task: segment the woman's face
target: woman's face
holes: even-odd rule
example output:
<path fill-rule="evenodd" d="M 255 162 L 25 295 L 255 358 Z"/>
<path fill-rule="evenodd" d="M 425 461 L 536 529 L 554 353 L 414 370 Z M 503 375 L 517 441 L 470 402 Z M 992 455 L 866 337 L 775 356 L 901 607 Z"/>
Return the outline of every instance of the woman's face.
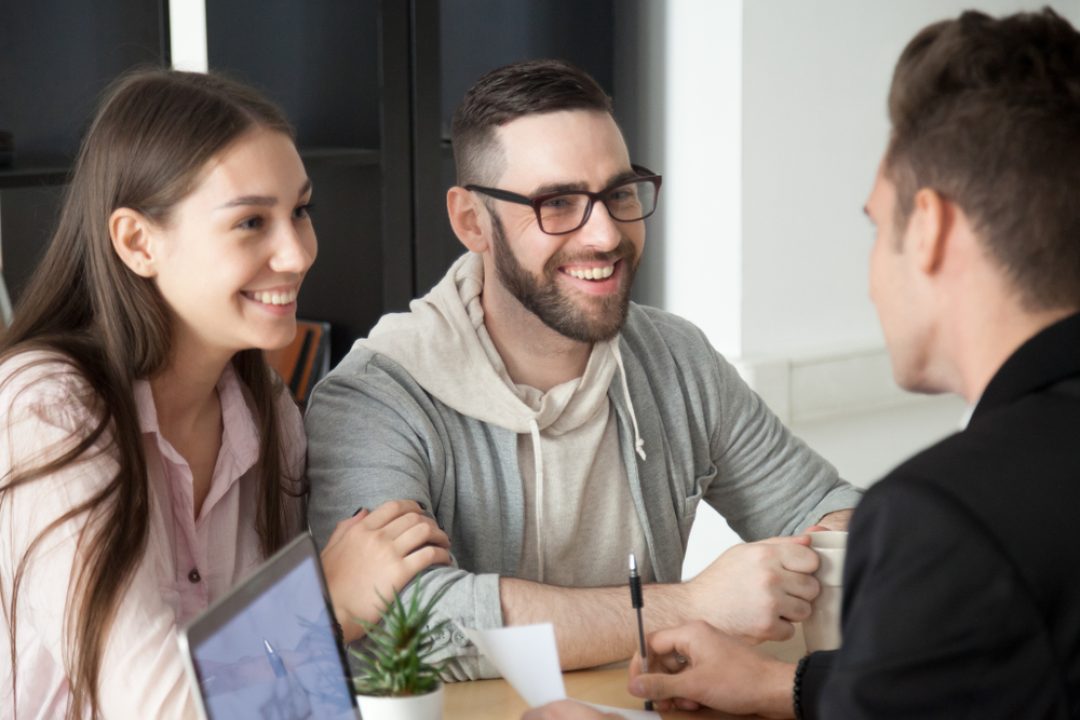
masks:
<path fill-rule="evenodd" d="M 317 243 L 308 210 L 312 187 L 292 140 L 280 132 L 257 127 L 241 136 L 205 166 L 194 190 L 174 207 L 168 224 L 153 231 L 155 280 L 175 318 L 175 349 L 226 357 L 248 348 L 275 349 L 290 343 L 296 332 L 296 298 L 302 281 L 317 253 Z"/>

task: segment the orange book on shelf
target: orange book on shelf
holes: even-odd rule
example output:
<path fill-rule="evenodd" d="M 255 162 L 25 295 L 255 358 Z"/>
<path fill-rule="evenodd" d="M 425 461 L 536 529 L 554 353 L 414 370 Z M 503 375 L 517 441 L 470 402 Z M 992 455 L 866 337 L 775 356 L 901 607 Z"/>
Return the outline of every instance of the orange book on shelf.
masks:
<path fill-rule="evenodd" d="M 292 343 L 280 349 L 267 352 L 267 359 L 271 366 L 278 372 L 298 403 L 305 404 L 311 388 L 329 371 L 330 357 L 330 324 L 325 322 L 297 320 L 297 333 Z"/>

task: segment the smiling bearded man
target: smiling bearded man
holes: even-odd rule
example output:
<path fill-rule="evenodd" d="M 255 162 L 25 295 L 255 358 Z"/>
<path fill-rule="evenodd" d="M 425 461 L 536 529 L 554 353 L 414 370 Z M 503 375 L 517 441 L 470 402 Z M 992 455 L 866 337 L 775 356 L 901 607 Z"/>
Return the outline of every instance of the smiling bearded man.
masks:
<path fill-rule="evenodd" d="M 634 650 L 636 634 L 624 587 L 629 550 L 638 557 L 652 628 L 698 617 L 753 640 L 788 638 L 818 592 L 815 555 L 801 536 L 732 547 L 692 581 L 679 582 L 687 538 L 700 500 L 716 508 L 742 537 L 752 541 L 793 534 L 818 523 L 841 529 L 860 493 L 838 478 L 834 469 L 788 433 L 696 327 L 679 317 L 629 301 L 634 273 L 645 246 L 645 219 L 656 210 L 662 178 L 632 161 L 605 94 L 588 75 L 561 61 L 531 61 L 494 70 L 470 89 L 454 117 L 453 142 L 459 184 L 446 193 L 450 224 L 468 251 L 410 312 L 385 316 L 313 393 L 306 423 L 309 438 L 310 526 L 321 544 L 341 517 L 392 499 L 412 499 L 424 507 L 450 536 L 454 566 L 429 570 L 423 592 L 445 591 L 437 606 L 438 618 L 450 620 L 447 675 L 457 679 L 487 676 L 494 672 L 459 630 L 551 621 L 566 669 L 626 659 Z"/>

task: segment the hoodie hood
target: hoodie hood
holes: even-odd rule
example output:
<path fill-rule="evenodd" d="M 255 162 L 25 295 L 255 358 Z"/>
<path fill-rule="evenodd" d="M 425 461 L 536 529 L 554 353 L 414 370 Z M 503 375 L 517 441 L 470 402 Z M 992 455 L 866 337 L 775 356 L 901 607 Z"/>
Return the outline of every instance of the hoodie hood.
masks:
<path fill-rule="evenodd" d="M 468 252 L 456 261 L 441 281 L 425 297 L 412 301 L 409 312 L 385 315 L 361 344 L 388 357 L 404 367 L 425 390 L 440 401 L 463 415 L 522 434 L 540 432 L 556 435 L 569 432 L 584 422 L 593 414 L 598 403 L 605 402 L 608 389 L 621 360 L 618 356 L 618 338 L 595 344 L 582 377 L 560 385 L 544 393 L 512 381 L 484 325 L 484 314 L 480 299 L 484 278 L 482 257 Z"/>

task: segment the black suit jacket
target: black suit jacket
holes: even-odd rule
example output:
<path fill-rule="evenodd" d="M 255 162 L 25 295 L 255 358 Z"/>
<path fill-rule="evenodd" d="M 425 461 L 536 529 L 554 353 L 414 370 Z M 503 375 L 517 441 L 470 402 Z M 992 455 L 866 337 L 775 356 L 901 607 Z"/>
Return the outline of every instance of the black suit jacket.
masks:
<path fill-rule="evenodd" d="M 803 678 L 802 699 L 806 718 L 1080 718 L 1080 314 L 1049 327 L 1024 344 L 999 370 L 980 399 L 968 427 L 904 463 L 868 491 L 852 518 L 844 580 L 843 646 L 835 652 L 811 654 Z"/>

